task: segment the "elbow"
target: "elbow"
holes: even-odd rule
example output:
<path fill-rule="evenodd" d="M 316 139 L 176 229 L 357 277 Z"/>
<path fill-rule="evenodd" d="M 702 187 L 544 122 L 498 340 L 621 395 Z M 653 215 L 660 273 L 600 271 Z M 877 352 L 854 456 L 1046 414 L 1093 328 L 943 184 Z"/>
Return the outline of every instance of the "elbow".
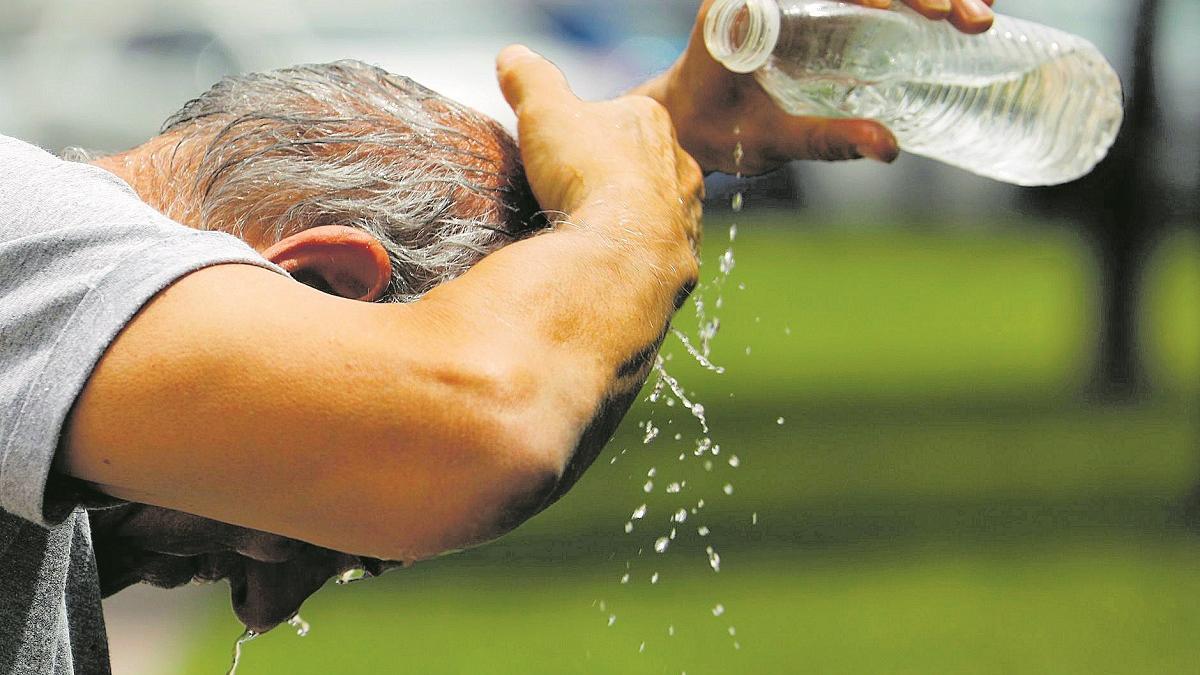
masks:
<path fill-rule="evenodd" d="M 456 406 L 463 413 L 457 432 L 435 451 L 424 479 L 414 483 L 411 476 L 398 475 L 406 469 L 396 464 L 396 477 L 377 484 L 382 495 L 370 511 L 395 516 L 399 509 L 407 509 L 410 515 L 378 522 L 386 538 L 374 540 L 393 542 L 389 550 L 371 554 L 377 557 L 406 560 L 421 560 L 482 544 L 502 536 L 542 510 L 559 488 L 578 434 L 562 410 L 555 410 L 554 391 L 533 368 L 498 364 L 495 360 L 484 366 L 473 367 Z M 400 483 L 416 484 L 421 495 L 395 493 L 393 486 Z"/>

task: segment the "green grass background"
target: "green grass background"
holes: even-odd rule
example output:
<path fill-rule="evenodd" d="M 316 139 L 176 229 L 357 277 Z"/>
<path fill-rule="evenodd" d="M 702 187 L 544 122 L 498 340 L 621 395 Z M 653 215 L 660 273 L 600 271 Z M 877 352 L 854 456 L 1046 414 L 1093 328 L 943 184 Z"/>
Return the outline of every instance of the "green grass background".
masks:
<path fill-rule="evenodd" d="M 1180 502 L 1200 476 L 1200 236 L 1179 233 L 1164 240 L 1148 268 L 1141 337 L 1155 386 L 1135 404 L 1093 403 L 1087 394 L 1096 337 L 1096 273 L 1086 243 L 1067 230 L 1007 224 L 966 232 L 926 226 L 884 230 L 743 218 L 735 248 L 737 266 L 723 288 L 703 291 L 709 308 L 723 294 L 722 327 L 712 355 L 727 373 L 704 373 L 670 337 L 668 368 L 706 407 L 721 454 L 710 472 L 692 454 L 699 427 L 680 406 L 638 404 L 595 467 L 566 499 L 500 542 L 363 583 L 324 589 L 303 608 L 313 630 L 303 639 L 282 628 L 247 645 L 240 673 L 1188 673 L 1200 668 L 1200 543 L 1180 525 Z M 240 626 L 217 596 L 188 653 L 188 673 L 223 673 Z M 705 276 L 713 278 L 729 221 L 713 217 L 707 227 Z M 653 553 L 652 541 L 670 531 L 669 513 L 706 503 L 681 526 L 665 554 Z M 664 432 L 647 446 L 636 423 L 649 418 Z M 623 524 L 641 502 L 649 512 L 628 535 Z M 709 569 L 706 545 L 721 553 L 721 572 Z M 690 304 L 676 324 L 695 334 Z M 651 466 L 655 469 L 653 493 L 642 492 Z M 663 489 L 673 481 L 687 482 L 678 494 Z"/>

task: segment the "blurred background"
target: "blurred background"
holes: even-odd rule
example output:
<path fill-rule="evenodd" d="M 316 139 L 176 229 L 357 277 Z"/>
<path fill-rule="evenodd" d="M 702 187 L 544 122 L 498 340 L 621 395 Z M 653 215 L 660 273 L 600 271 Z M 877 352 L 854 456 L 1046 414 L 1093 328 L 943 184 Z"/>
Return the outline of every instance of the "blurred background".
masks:
<path fill-rule="evenodd" d="M 1190 0 L 1094 0 L 1074 3 L 998 0 L 998 10 L 1081 34 L 1096 43 L 1123 75 L 1128 103 L 1126 126 L 1111 157 L 1090 178 L 1055 189 L 1017 189 L 907 156 L 892 166 L 799 164 L 753 182 L 711 177 L 702 299 L 723 326 L 712 347 L 721 375 L 699 368 L 674 336 L 666 344 L 667 369 L 706 410 L 720 454 L 709 468 L 691 454 L 702 431 L 674 397 L 638 404 L 600 460 L 571 496 L 496 544 L 347 587 L 329 585 L 303 608 L 312 632 L 302 639 L 284 627 L 247 645 L 240 673 L 531 673 L 1194 672 L 1200 660 L 1200 541 L 1192 530 L 1200 517 L 1200 158 L 1200 4 Z M 668 66 L 685 44 L 696 0 L 471 0 L 191 0 L 0 0 L 0 131 L 49 148 L 125 149 L 150 137 L 169 114 L 225 74 L 342 58 L 359 58 L 404 74 L 512 124 L 492 78 L 492 56 L 507 43 L 521 41 L 551 56 L 586 97 L 614 95 Z M 134 588 L 107 602 L 116 673 L 224 673 L 239 628 L 221 585 L 168 592 Z M 732 275 L 719 281 L 716 262 L 738 224 Z M 682 332 L 697 334 L 692 305 L 676 321 Z M 745 191 L 745 211 L 728 208 L 735 191 Z M 660 433 L 645 444 L 647 419 Z"/>

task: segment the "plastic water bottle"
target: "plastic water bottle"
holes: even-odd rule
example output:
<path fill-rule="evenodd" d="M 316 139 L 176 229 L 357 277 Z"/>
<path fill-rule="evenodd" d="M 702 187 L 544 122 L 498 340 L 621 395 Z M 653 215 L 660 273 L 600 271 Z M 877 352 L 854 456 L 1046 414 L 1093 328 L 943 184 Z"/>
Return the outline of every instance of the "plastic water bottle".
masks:
<path fill-rule="evenodd" d="M 998 15 L 991 31 L 979 36 L 964 35 L 944 21 L 930 21 L 899 3 L 888 12 L 827 0 L 718 0 L 709 12 L 704 34 L 710 54 L 733 72 L 755 73 L 758 83 L 790 114 L 874 119 L 889 127 L 905 150 L 1005 182 L 1027 186 L 1060 184 L 1090 173 L 1111 147 L 1123 119 L 1122 87 L 1117 75 L 1097 49 L 1083 38 L 1025 21 Z"/>

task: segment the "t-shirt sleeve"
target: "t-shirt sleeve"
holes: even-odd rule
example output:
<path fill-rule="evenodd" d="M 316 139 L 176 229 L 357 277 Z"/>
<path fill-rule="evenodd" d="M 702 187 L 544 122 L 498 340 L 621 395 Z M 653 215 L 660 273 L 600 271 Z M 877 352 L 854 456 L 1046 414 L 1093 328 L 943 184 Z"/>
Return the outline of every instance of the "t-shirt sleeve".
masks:
<path fill-rule="evenodd" d="M 147 301 L 178 278 L 207 266 L 229 263 L 257 265 L 284 274 L 241 240 L 223 233 L 196 231 L 172 221 L 142 202 L 129 186 L 115 176 L 96 167 L 63 161 L 33 146 L 0 135 L 0 509 L 48 528 L 63 521 L 76 505 L 68 490 L 52 489 L 63 481 L 50 481 L 52 463 L 66 416 L 107 346 Z"/>

